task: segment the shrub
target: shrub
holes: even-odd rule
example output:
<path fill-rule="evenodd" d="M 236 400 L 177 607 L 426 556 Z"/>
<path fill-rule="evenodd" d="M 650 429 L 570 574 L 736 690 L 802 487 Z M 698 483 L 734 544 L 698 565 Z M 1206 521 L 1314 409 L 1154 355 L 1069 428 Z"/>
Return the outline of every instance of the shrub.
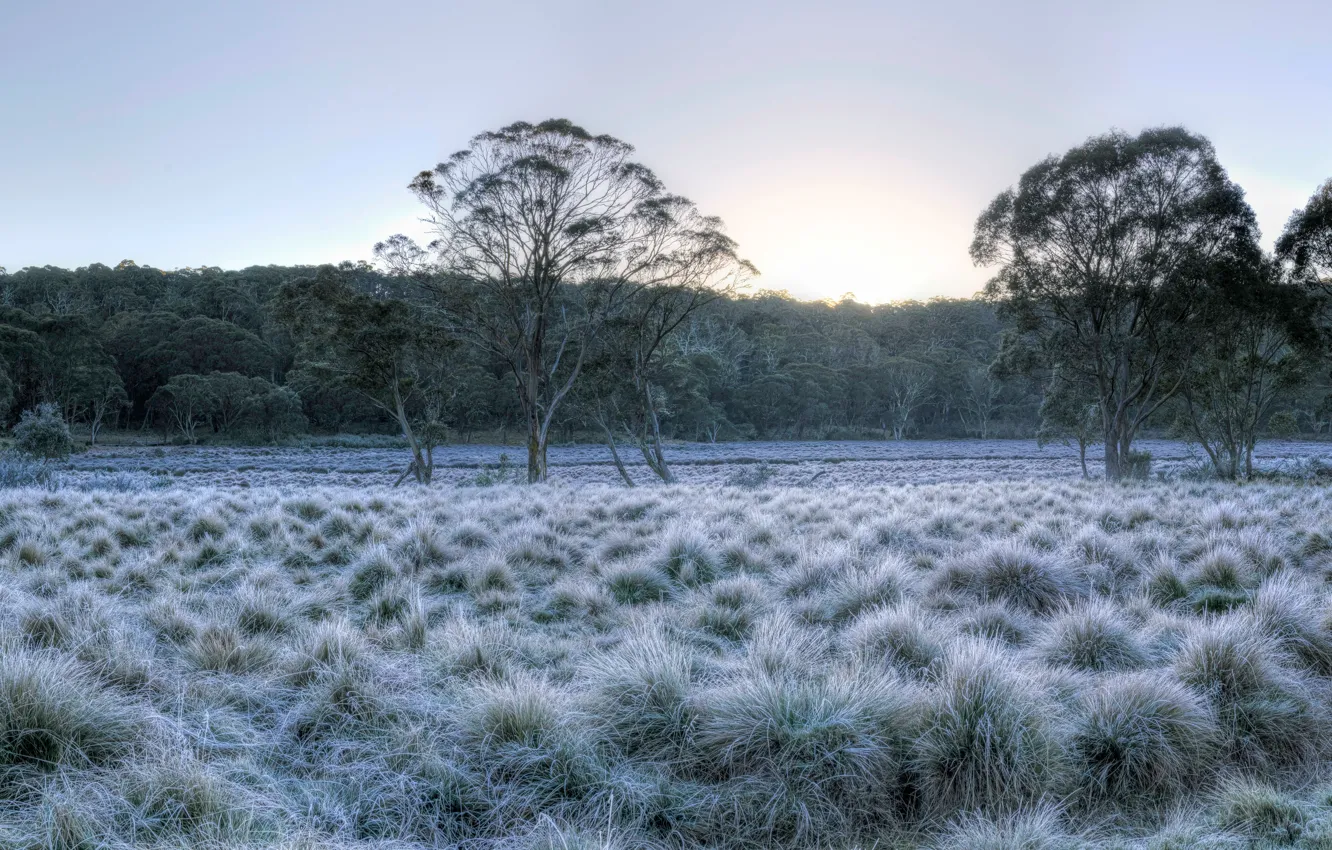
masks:
<path fill-rule="evenodd" d="M 67 460 L 74 450 L 74 442 L 67 425 L 58 407 L 51 403 L 42 403 L 35 409 L 25 410 L 13 430 L 17 448 L 23 453 L 32 457 L 53 460 Z"/>
<path fill-rule="evenodd" d="M 1273 437 L 1281 439 L 1289 439 L 1299 436 L 1300 428 L 1295 413 L 1289 410 L 1282 410 L 1274 413 L 1269 417 L 1266 428 L 1267 433 Z"/>
<path fill-rule="evenodd" d="M 0 453 L 0 489 L 6 489 L 26 487 L 46 487 L 53 482 L 53 471 L 50 463 L 13 452 Z"/>
<path fill-rule="evenodd" d="M 1041 689 L 1021 672 L 1012 657 L 983 642 L 968 642 L 951 651 L 936 685 L 927 694 L 921 733 L 916 740 L 914 758 L 927 807 L 940 811 L 1013 808 L 1036 799 L 1051 786 L 1061 767 L 1059 741 L 1053 723 L 1054 711 Z"/>
<path fill-rule="evenodd" d="M 1144 481 L 1150 479 L 1153 457 L 1149 451 L 1131 450 L 1122 459 L 1125 478 L 1138 481 Z"/>
<path fill-rule="evenodd" d="M 1126 803 L 1135 801 L 1160 802 L 1160 796 L 1182 790 L 1188 780 L 1204 776 L 1213 765 L 1219 732 L 1208 708 L 1194 693 L 1167 675 L 1156 673 L 1130 673 L 1107 678 L 1087 698 L 1084 712 L 1078 719 L 1069 744 L 1080 787 L 1094 798 Z"/>

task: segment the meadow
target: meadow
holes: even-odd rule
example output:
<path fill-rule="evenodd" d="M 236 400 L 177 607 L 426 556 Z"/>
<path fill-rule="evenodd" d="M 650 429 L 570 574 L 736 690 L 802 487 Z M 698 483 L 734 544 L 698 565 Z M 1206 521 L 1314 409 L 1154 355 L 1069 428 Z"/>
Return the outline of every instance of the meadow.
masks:
<path fill-rule="evenodd" d="M 667 451 L 673 473 L 681 483 L 704 485 L 847 486 L 987 480 L 1064 479 L 1081 475 L 1076 445 L 1054 443 L 1041 446 L 1033 440 L 913 440 L 905 441 L 838 441 L 710 443 L 675 443 Z M 61 478 L 70 484 L 95 486 L 119 476 L 130 486 L 180 485 L 303 488 L 322 486 L 376 487 L 391 483 L 407 462 L 404 448 L 350 436 L 328 443 L 280 447 L 250 446 L 181 446 L 109 445 L 75 455 Z M 521 446 L 452 444 L 435 448 L 435 483 L 465 485 L 521 478 L 526 457 Z M 552 445 L 549 454 L 552 477 L 562 484 L 621 484 L 608 450 L 601 444 Z M 1261 471 L 1298 475 L 1330 454 L 1326 441 L 1271 441 L 1258 444 L 1254 465 Z M 1154 472 L 1169 477 L 1207 472 L 1208 461 L 1200 448 L 1177 440 L 1145 439 L 1134 445 L 1152 454 Z M 655 481 L 638 452 L 622 445 L 620 455 L 640 485 Z M 1096 452 L 1094 448 L 1087 461 L 1093 474 L 1098 474 Z"/>
<path fill-rule="evenodd" d="M 48 487 L 0 491 L 0 848 L 184 847 L 753 848 L 1152 848 L 1332 847 L 1332 491 L 1304 484 L 1165 481 L 1119 485 L 1074 480 L 1062 478 L 923 484 L 728 482 L 631 489 L 594 483 L 479 487 L 205 486 L 196 478 L 149 488 Z"/>

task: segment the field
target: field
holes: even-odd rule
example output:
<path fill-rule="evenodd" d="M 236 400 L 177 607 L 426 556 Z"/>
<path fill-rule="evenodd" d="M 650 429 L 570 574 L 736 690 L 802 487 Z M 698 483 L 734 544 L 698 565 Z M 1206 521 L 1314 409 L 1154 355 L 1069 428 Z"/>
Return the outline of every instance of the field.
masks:
<path fill-rule="evenodd" d="M 762 442 L 672 445 L 667 449 L 672 469 L 681 483 L 714 485 L 766 483 L 777 486 L 869 485 L 983 480 L 1066 479 L 1080 475 L 1076 446 L 1053 444 L 1042 447 L 1030 440 L 911 441 L 895 442 Z M 67 479 L 94 482 L 114 477 L 144 486 L 171 484 L 299 488 L 328 485 L 360 487 L 390 484 L 406 464 L 405 450 L 388 448 L 315 447 L 308 448 L 111 446 L 76 455 Z M 436 449 L 436 482 L 464 485 L 495 478 L 504 457 L 513 468 L 525 464 L 525 448 L 484 445 L 451 445 Z M 620 483 L 608 450 L 602 445 L 552 446 L 549 459 L 553 477 L 566 484 Z M 1311 459 L 1332 456 L 1332 444 L 1321 442 L 1276 441 L 1259 444 L 1254 465 L 1263 470 L 1292 471 Z M 1202 450 L 1176 441 L 1142 440 L 1134 445 L 1153 454 L 1153 470 L 1168 476 L 1206 466 Z M 621 454 L 638 483 L 651 483 L 651 476 L 637 452 L 622 446 Z M 1097 473 L 1092 449 L 1088 464 Z"/>
<path fill-rule="evenodd" d="M 561 450 L 555 474 L 571 483 L 387 489 L 380 466 L 399 456 L 370 450 L 117 450 L 81 455 L 61 486 L 0 491 L 0 847 L 443 846 L 526 848 L 1152 848 L 1332 847 L 1332 491 L 1303 483 L 1230 485 L 1179 479 L 1119 486 L 1077 480 L 1077 455 L 1064 448 L 913 444 L 745 445 L 743 461 L 715 446 L 680 451 L 680 486 L 616 487 L 591 449 Z M 468 483 L 498 460 L 498 449 L 449 449 L 446 478 Z M 1286 468 L 1322 452 L 1291 443 L 1265 453 L 1264 465 Z M 1193 465 L 1164 443 L 1152 449 L 1165 468 Z"/>

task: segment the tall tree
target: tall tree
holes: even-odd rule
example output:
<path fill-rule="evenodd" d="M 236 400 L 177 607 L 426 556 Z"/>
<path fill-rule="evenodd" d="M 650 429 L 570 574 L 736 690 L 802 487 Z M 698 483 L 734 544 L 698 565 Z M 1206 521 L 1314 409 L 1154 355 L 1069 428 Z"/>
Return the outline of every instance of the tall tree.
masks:
<path fill-rule="evenodd" d="M 1205 319 L 1199 325 L 1200 348 L 1181 393 L 1183 430 L 1204 449 L 1219 476 L 1228 479 L 1253 475 L 1253 453 L 1259 432 L 1278 398 L 1301 385 L 1316 357 L 1317 332 L 1312 319 L 1317 310 L 1306 290 L 1283 279 L 1282 270 L 1270 262 L 1254 268 L 1246 264 L 1228 270 L 1218 269 L 1217 283 L 1203 307 Z"/>
<path fill-rule="evenodd" d="M 1293 213 L 1276 245 L 1278 257 L 1289 263 L 1297 280 L 1332 293 L 1332 179 L 1328 179 L 1314 194 L 1304 208 Z"/>
<path fill-rule="evenodd" d="M 1145 421 L 1180 390 L 1196 347 L 1200 294 L 1208 289 L 1214 263 L 1259 257 L 1255 218 L 1243 195 L 1218 162 L 1210 142 L 1181 128 L 1148 129 L 1135 137 L 1117 131 L 1093 138 L 1060 157 L 1050 157 L 1024 173 L 1016 190 L 1003 191 L 978 218 L 971 254 L 976 264 L 1000 266 L 987 290 L 1043 355 L 1044 366 L 1093 389 L 1102 419 L 1106 478 L 1118 479 L 1127 474 L 1132 442 Z"/>
<path fill-rule="evenodd" d="M 446 354 L 453 340 L 439 328 L 424 321 L 422 311 L 402 300 L 378 298 L 356 291 L 354 270 L 324 265 L 311 277 L 297 279 L 284 285 L 276 297 L 277 316 L 287 325 L 300 344 L 300 359 L 306 372 L 320 376 L 324 382 L 351 388 L 394 419 L 412 451 L 412 460 L 398 482 L 410 476 L 420 484 L 429 484 L 434 471 L 433 449 L 439 433 L 437 420 L 445 390 L 440 384 Z"/>
<path fill-rule="evenodd" d="M 635 444 L 651 471 L 667 484 L 674 481 L 665 455 L 660 415 L 667 405 L 665 376 L 678 352 L 667 345 L 673 335 L 699 311 L 718 298 L 733 293 L 757 272 L 750 263 L 734 261 L 733 246 L 721 244 L 712 259 L 717 269 L 699 269 L 700 273 L 639 289 L 626 298 L 603 336 L 611 368 L 603 373 L 603 382 L 596 390 L 599 397 L 609 402 L 626 436 Z M 598 422 L 618 462 L 613 426 L 603 418 Z M 617 373 L 629 389 L 627 404 L 615 404 Z"/>
<path fill-rule="evenodd" d="M 565 119 L 532 124 L 521 122 L 473 137 L 469 147 L 411 181 L 410 189 L 425 206 L 434 232 L 432 274 L 419 276 L 439 296 L 437 302 L 458 329 L 507 366 L 513 379 L 527 428 L 528 479 L 533 483 L 547 478 L 547 445 L 561 403 L 571 390 L 604 323 L 627 298 L 652 285 L 702 287 L 740 261 L 719 220 L 701 215 L 689 200 L 668 193 L 653 171 L 632 160 L 633 146 L 607 135 L 594 135 Z M 420 272 L 424 255 L 402 236 L 377 246 L 378 256 L 400 271 Z"/>
<path fill-rule="evenodd" d="M 1099 406 L 1088 384 L 1066 381 L 1057 370 L 1047 383 L 1039 410 L 1041 419 L 1037 437 L 1038 446 L 1042 447 L 1053 442 L 1074 442 L 1078 448 L 1080 466 L 1083 478 L 1090 478 L 1087 463 L 1087 448 L 1098 436 L 1100 421 Z"/>

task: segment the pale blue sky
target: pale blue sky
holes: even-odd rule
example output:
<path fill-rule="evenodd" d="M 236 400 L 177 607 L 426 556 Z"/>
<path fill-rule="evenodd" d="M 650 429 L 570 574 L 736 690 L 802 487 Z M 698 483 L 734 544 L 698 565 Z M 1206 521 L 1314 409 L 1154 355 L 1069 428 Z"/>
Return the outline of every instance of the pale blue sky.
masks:
<path fill-rule="evenodd" d="M 1107 129 L 1181 123 L 1209 136 L 1256 209 L 1268 243 L 1332 168 L 1332 4 L 1322 0 L 1254 2 L 694 2 L 281 2 L 73 2 L 0 0 L 0 266 L 113 264 L 123 258 L 163 267 L 318 262 L 367 258 L 376 239 L 419 228 L 407 181 L 484 130 L 514 121 L 564 117 L 631 142 L 671 188 L 724 219 L 769 286 L 813 298 L 852 292 L 869 301 L 973 293 L 988 276 L 966 257 L 973 221 L 984 204 L 1038 159 Z"/>

